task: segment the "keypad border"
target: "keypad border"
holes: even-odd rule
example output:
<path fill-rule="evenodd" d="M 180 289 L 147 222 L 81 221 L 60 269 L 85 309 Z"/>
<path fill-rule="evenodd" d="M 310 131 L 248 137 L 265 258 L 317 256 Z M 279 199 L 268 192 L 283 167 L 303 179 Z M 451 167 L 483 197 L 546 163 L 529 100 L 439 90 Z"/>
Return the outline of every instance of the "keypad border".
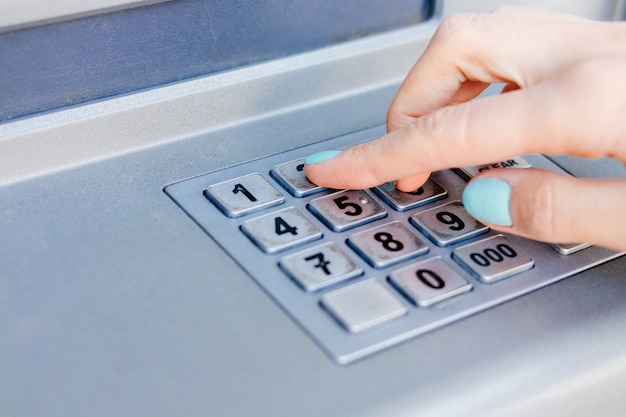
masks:
<path fill-rule="evenodd" d="M 534 268 L 516 276 L 491 284 L 481 283 L 469 274 L 462 275 L 474 285 L 472 292 L 427 308 L 416 307 L 406 300 L 408 313 L 383 325 L 358 334 L 352 334 L 340 326 L 320 305 L 320 295 L 339 287 L 335 286 L 323 291 L 308 293 L 295 283 L 278 267 L 279 259 L 292 251 L 267 254 L 254 245 L 238 228 L 244 220 L 289 206 L 296 207 L 323 230 L 324 238 L 308 244 L 315 245 L 332 240 L 348 253 L 353 253 L 345 241 L 349 235 L 366 229 L 368 224 L 340 233 L 333 232 L 307 210 L 306 205 L 310 199 L 337 190 L 329 190 L 303 198 L 293 197 L 269 172 L 275 165 L 303 158 L 313 153 L 330 149 L 339 149 L 375 138 L 385 133 L 385 126 L 377 126 L 269 156 L 175 182 L 164 187 L 164 192 L 236 261 L 320 346 L 337 364 L 347 364 L 436 329 L 538 289 L 572 275 L 620 256 L 621 253 L 594 246 L 568 256 L 561 255 L 545 244 L 507 235 L 515 244 L 519 244 L 535 262 Z M 286 199 L 282 204 L 237 218 L 229 218 L 204 196 L 204 190 L 210 185 L 257 172 L 282 192 Z M 448 190 L 448 196 L 434 204 L 439 204 L 460 199 L 466 181 L 451 170 L 433 173 L 433 178 Z M 351 282 L 373 278 L 393 291 L 398 291 L 387 281 L 388 271 L 405 266 L 405 262 L 383 269 L 375 269 L 354 253 L 355 260 L 366 272 Z M 433 206 L 427 205 L 403 212 L 397 212 L 374 193 L 367 192 L 388 210 L 388 217 L 368 225 L 372 226 L 399 219 L 411 228 L 408 216 Z M 426 255 L 411 259 L 410 263 L 439 256 L 457 267 L 450 254 L 457 245 L 441 248 L 425 238 L 430 250 Z M 522 155 L 532 166 L 564 172 L 547 158 L 541 155 Z M 491 231 L 462 242 L 468 243 L 492 236 L 498 233 Z M 308 247 L 299 245 L 296 251 Z"/>

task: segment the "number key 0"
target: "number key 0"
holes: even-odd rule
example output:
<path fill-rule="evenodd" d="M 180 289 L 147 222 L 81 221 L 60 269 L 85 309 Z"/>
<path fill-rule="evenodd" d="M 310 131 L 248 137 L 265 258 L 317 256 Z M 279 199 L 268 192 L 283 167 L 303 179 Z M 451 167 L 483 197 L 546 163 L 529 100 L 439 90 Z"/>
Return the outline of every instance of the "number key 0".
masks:
<path fill-rule="evenodd" d="M 439 256 L 422 262 L 416 263 L 392 272 L 390 276 L 391 283 L 401 291 L 411 302 L 422 307 L 427 307 L 452 297 L 472 290 L 472 285 L 443 260 Z"/>

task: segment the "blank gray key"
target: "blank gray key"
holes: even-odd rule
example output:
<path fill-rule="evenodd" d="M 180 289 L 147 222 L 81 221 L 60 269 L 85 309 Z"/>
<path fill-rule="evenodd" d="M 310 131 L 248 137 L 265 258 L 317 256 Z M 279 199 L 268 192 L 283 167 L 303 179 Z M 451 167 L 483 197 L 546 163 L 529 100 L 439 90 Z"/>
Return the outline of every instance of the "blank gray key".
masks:
<path fill-rule="evenodd" d="M 559 254 L 564 255 L 570 255 L 574 253 L 578 252 L 591 246 L 591 243 L 572 243 L 566 244 L 560 243 L 562 244 L 549 244 L 549 246 L 556 250 Z"/>
<path fill-rule="evenodd" d="M 375 279 L 368 279 L 358 283 L 333 291 L 322 296 L 321 301 L 322 306 L 328 311 L 350 332 L 358 333 L 403 315 L 407 313 L 407 309 L 401 301 L 389 290 Z"/>

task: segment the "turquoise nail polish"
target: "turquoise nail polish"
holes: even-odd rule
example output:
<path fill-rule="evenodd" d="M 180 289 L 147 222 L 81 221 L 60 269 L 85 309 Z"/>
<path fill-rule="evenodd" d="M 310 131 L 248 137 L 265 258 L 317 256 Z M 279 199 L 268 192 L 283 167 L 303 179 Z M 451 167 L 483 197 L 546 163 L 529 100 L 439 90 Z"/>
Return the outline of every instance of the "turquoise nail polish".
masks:
<path fill-rule="evenodd" d="M 462 198 L 465 209 L 475 218 L 484 222 L 502 226 L 510 226 L 513 224 L 510 214 L 510 206 L 511 188 L 510 184 L 505 181 L 494 178 L 479 178 L 469 183 L 465 189 Z"/>
<path fill-rule="evenodd" d="M 341 152 L 337 150 L 327 150 L 329 151 L 324 151 L 313 154 L 308 156 L 304 160 L 306 164 L 310 165 L 323 162 L 333 158 Z"/>

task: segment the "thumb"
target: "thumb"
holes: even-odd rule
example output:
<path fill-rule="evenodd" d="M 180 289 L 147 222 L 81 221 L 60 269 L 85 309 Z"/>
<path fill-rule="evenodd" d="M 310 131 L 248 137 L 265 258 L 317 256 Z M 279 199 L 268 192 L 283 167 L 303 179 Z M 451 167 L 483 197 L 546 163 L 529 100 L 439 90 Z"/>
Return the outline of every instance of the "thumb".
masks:
<path fill-rule="evenodd" d="M 579 179 L 548 171 L 536 169 L 523 170 L 494 170 L 476 177 L 467 186 L 463 194 L 463 202 L 466 209 L 471 215 L 497 230 L 551 243 L 579 243 L 586 242 L 626 252 L 626 222 L 623 216 L 626 211 L 626 180 L 620 179 L 603 180 Z"/>

